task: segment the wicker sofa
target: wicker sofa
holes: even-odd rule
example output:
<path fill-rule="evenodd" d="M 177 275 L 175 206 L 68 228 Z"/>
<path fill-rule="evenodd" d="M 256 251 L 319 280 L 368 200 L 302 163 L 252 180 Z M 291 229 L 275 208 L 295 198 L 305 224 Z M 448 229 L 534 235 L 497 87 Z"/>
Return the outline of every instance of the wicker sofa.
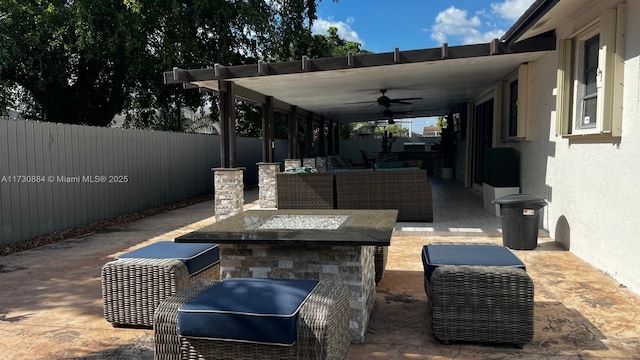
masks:
<path fill-rule="evenodd" d="M 297 173 L 293 174 L 285 173 L 280 173 L 276 174 L 277 190 L 277 207 L 283 209 L 335 209 L 333 177 L 332 173 L 324 172 L 318 173 Z"/>
<path fill-rule="evenodd" d="M 425 170 L 406 168 L 396 168 L 394 169 L 382 169 L 374 171 L 343 171 L 335 174 L 336 202 L 337 209 L 398 209 L 398 222 L 433 222 L 432 189 Z"/>
<path fill-rule="evenodd" d="M 277 190 L 277 206 L 281 209 L 391 209 L 399 209 L 397 221 L 410 221 L 433 222 L 432 192 L 426 171 L 417 169 L 402 168 L 398 169 L 373 171 L 373 169 L 349 170 L 337 170 L 333 172 L 317 173 L 300 173 L 294 174 L 282 173 L 276 174 Z M 378 246 L 375 250 L 375 283 L 379 283 L 383 276 L 388 256 L 388 246 Z"/>
<path fill-rule="evenodd" d="M 286 209 L 309 208 L 364 209 L 395 209 L 399 210 L 398 221 L 404 222 L 433 222 L 432 189 L 425 170 L 406 168 L 397 169 L 382 169 L 374 171 L 370 169 L 354 170 L 337 170 L 332 173 L 312 173 L 290 174 L 280 173 L 276 175 L 278 208 Z"/>

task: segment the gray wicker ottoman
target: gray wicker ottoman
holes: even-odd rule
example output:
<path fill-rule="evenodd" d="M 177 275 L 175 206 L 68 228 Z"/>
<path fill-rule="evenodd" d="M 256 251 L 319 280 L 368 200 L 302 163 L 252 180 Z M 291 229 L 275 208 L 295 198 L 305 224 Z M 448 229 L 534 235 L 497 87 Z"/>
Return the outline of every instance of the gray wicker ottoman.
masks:
<path fill-rule="evenodd" d="M 211 291 L 216 285 L 235 280 L 248 280 L 241 278 L 233 278 L 222 281 L 201 280 L 165 300 L 156 310 L 154 322 L 155 352 L 155 360 L 203 359 L 347 359 L 350 341 L 349 328 L 349 304 L 347 288 L 340 284 L 321 281 L 310 293 L 297 312 L 297 318 L 293 324 L 295 331 L 295 342 L 291 344 L 276 344 L 252 340 L 199 336 L 188 336 L 188 331 L 194 332 L 193 327 L 182 317 L 185 310 L 184 305 L 202 304 L 201 295 Z M 209 318 L 199 321 L 215 331 L 222 331 L 229 327 L 239 329 L 236 322 L 232 327 L 228 321 L 220 320 L 221 326 L 210 326 L 217 320 Z M 260 326 L 248 327 L 255 332 L 281 335 L 279 331 L 266 330 Z M 277 303 L 283 298 L 279 295 L 266 297 L 258 303 Z M 284 279 L 249 279 L 271 282 Z M 240 301 L 240 307 L 245 306 L 245 301 Z M 218 296 L 223 299 L 227 297 Z"/>
<path fill-rule="evenodd" d="M 503 343 L 512 343 L 519 347 L 531 341 L 533 337 L 534 288 L 532 280 L 526 273 L 524 264 L 506 248 L 500 246 L 484 245 L 449 245 L 440 244 L 423 246 L 422 257 L 425 272 L 424 285 L 432 310 L 432 328 L 434 337 L 443 342 L 459 341 Z"/>
<path fill-rule="evenodd" d="M 152 327 L 154 311 L 160 302 L 199 279 L 218 279 L 220 271 L 219 258 L 219 250 L 217 244 L 180 244 L 169 241 L 163 241 L 149 245 L 122 255 L 104 265 L 101 274 L 104 314 L 106 320 L 116 326 L 129 326 Z"/>

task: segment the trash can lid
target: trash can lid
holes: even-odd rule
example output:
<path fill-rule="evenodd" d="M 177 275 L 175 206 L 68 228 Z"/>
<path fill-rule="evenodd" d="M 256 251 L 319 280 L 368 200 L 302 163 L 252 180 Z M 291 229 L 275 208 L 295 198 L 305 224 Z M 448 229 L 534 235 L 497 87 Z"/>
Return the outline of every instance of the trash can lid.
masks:
<path fill-rule="evenodd" d="M 502 205 L 507 205 L 529 207 L 542 207 L 548 204 L 541 196 L 530 194 L 515 194 L 502 197 L 493 201 L 497 204 Z"/>

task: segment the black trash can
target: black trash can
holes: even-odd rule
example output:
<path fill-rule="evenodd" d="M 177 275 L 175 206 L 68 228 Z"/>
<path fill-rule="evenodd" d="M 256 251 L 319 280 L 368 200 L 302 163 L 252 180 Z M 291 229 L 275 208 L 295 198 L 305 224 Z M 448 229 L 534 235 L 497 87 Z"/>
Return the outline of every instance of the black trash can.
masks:
<path fill-rule="evenodd" d="M 503 245 L 509 248 L 519 250 L 531 250 L 537 248 L 538 231 L 538 227 L 540 215 L 540 209 L 547 205 L 546 201 L 541 197 L 537 195 L 521 194 L 514 194 L 497 199 L 493 202 L 500 205 Z"/>

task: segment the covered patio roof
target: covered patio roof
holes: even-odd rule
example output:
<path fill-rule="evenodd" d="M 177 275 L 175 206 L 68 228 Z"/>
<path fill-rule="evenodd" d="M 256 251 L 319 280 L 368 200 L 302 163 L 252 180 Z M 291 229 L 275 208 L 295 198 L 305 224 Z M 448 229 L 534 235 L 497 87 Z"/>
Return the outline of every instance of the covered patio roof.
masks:
<path fill-rule="evenodd" d="M 336 123 L 345 123 L 443 115 L 459 111 L 517 69 L 520 64 L 530 62 L 555 49 L 556 44 L 555 31 L 552 30 L 514 43 L 496 39 L 490 43 L 449 47 L 446 43 L 438 48 L 402 51 L 397 48 L 392 52 L 327 58 L 311 59 L 304 57 L 298 61 L 271 63 L 259 61 L 255 64 L 227 66 L 216 64 L 212 68 L 198 69 L 175 69 L 164 73 L 165 84 L 182 84 L 186 88 L 197 88 L 220 92 L 221 167 L 235 167 L 237 155 L 235 127 L 236 120 L 235 101 L 238 97 L 259 104 L 263 107 L 262 141 L 263 162 L 274 162 L 274 111 L 289 113 L 288 158 L 298 158 L 298 117 L 307 118 L 306 138 L 312 138 L 313 121 L 319 121 L 322 127 L 329 123 L 328 154 L 340 153 Z M 319 156 L 325 156 L 325 131 L 320 131 Z M 313 151 L 313 141 L 306 141 L 308 155 Z"/>
<path fill-rule="evenodd" d="M 393 117 L 426 117 L 446 114 L 473 100 L 506 76 L 517 69 L 520 64 L 535 60 L 546 52 L 555 49 L 555 34 L 551 31 L 520 43 L 510 48 L 498 40 L 484 44 L 448 47 L 446 43 L 439 48 L 404 51 L 397 49 L 393 52 L 317 59 L 304 58 L 299 61 L 276 63 L 259 62 L 255 64 L 231 66 L 217 65 L 213 68 L 189 70 L 176 68 L 164 74 L 165 84 L 183 83 L 186 88 L 196 87 L 217 91 L 228 91 L 224 82 L 233 82 L 235 96 L 263 104 L 271 96 L 275 111 L 291 112 L 291 106 L 296 106 L 299 114 L 310 113 L 327 120 L 341 123 L 378 120 L 388 118 L 382 114 L 386 108 L 375 101 L 382 95 L 380 89 L 386 89 L 386 96 L 392 99 L 412 98 L 406 101 L 411 104 L 391 103 L 390 110 L 403 113 Z"/>

